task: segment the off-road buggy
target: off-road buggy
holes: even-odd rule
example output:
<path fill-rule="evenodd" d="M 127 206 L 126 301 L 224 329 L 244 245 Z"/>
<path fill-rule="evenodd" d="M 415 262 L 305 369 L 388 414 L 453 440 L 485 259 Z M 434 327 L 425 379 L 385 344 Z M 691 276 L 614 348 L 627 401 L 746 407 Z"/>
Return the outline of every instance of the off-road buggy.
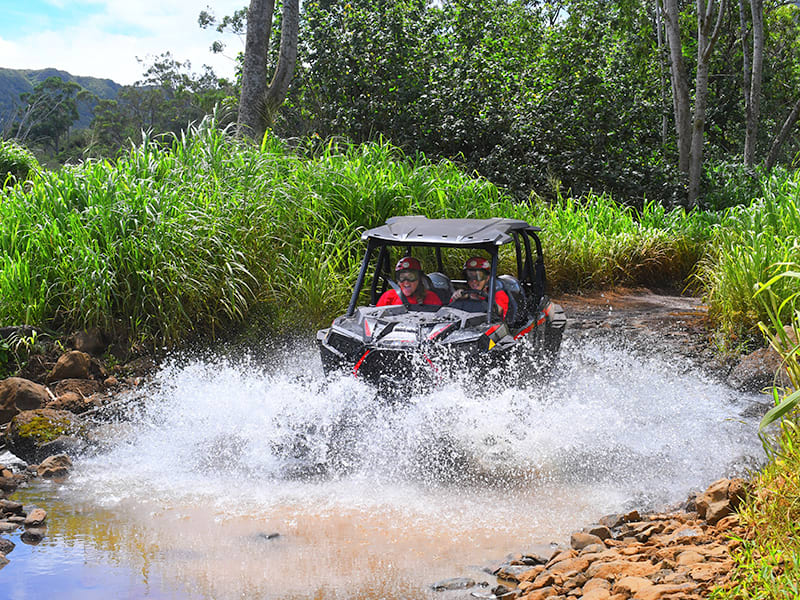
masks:
<path fill-rule="evenodd" d="M 427 386 L 455 374 L 482 374 L 494 370 L 524 381 L 537 373 L 548 373 L 557 358 L 566 321 L 563 309 L 546 295 L 546 279 L 541 241 L 537 234 L 541 229 L 521 220 L 507 219 L 430 219 L 419 216 L 391 217 L 384 225 L 365 231 L 362 236 L 366 250 L 347 311 L 328 327 L 317 332 L 317 340 L 325 373 L 344 371 L 381 387 L 408 389 L 409 383 Z M 443 306 L 405 304 L 377 307 L 376 303 L 384 291 L 398 286 L 393 280 L 395 260 L 404 256 L 416 256 L 430 272 L 423 275 L 422 284 L 440 297 Z M 461 268 L 466 256 L 485 254 L 491 265 L 487 299 L 475 307 L 449 302 L 455 289 L 467 287 Z M 504 320 L 495 309 L 494 296 L 499 289 L 505 291 L 510 300 Z M 516 274 L 497 274 L 502 266 Z"/>

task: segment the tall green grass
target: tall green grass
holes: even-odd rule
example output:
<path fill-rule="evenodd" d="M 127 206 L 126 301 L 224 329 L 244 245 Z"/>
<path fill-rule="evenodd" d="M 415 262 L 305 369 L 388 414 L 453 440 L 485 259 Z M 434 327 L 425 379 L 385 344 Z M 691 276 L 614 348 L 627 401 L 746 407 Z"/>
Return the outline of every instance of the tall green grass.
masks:
<path fill-rule="evenodd" d="M 783 264 L 800 261 L 800 171 L 773 176 L 762 183 L 762 197 L 754 199 L 749 205 L 737 206 L 727 210 L 712 231 L 711 242 L 697 269 L 696 280 L 705 292 L 711 317 L 729 343 L 760 337 L 757 324 L 768 319 L 765 307 L 753 298 L 759 283 L 769 280 Z M 773 291 L 781 297 L 787 297 L 800 289 L 800 282 L 790 278 L 782 278 L 774 284 Z"/>
<path fill-rule="evenodd" d="M 315 326 L 326 322 L 345 307 L 362 255 L 361 232 L 397 214 L 421 214 L 433 217 L 513 217 L 541 226 L 549 280 L 554 293 L 615 285 L 646 285 L 680 289 L 701 257 L 708 269 L 723 252 L 708 255 L 709 240 L 727 240 L 720 232 L 735 216 L 665 208 L 650 202 L 638 211 L 620 206 L 607 196 L 560 198 L 552 203 L 518 203 L 484 179 L 469 176 L 451 161 L 431 162 L 421 155 L 407 156 L 385 142 L 357 145 L 338 142 L 307 142 L 292 148 L 269 136 L 259 148 L 235 139 L 209 119 L 179 138 L 147 139 L 114 162 L 87 162 L 55 172 L 36 172 L 26 185 L 6 188 L 0 196 L 0 324 L 33 324 L 65 329 L 95 325 L 117 333 L 167 344 L 176 343 L 198 331 L 212 332 L 248 321 L 278 329 L 296 325 Z"/>

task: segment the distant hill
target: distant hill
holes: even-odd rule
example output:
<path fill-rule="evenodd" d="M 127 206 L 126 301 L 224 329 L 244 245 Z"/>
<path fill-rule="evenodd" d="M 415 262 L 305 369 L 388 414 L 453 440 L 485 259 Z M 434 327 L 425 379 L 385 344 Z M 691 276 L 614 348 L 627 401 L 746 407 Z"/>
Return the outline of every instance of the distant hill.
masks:
<path fill-rule="evenodd" d="M 83 76 L 75 76 L 67 72 L 52 68 L 37 70 L 15 69 L 0 68 L 0 132 L 13 117 L 20 104 L 20 94 L 30 92 L 36 84 L 52 76 L 59 76 L 62 80 L 74 82 L 101 99 L 115 99 L 123 86 L 110 79 L 105 79 Z M 75 123 L 74 127 L 79 128 L 88 127 L 92 119 L 92 113 L 93 105 L 79 104 L 79 121 Z"/>

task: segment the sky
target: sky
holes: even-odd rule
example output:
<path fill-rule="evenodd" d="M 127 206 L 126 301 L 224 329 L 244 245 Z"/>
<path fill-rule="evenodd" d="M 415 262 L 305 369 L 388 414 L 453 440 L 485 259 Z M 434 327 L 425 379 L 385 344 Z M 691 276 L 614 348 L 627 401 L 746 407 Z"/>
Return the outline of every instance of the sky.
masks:
<path fill-rule="evenodd" d="M 248 5 L 248 0 L 0 0 L 0 67 L 18 69 L 58 68 L 76 76 L 91 76 L 111 79 L 121 84 L 131 84 L 142 78 L 146 65 L 163 53 L 169 51 L 174 59 L 181 62 L 190 61 L 192 71 L 200 73 L 203 65 L 210 65 L 219 77 L 233 77 L 235 55 L 244 49 L 244 40 L 232 34 L 222 35 L 213 30 L 202 30 L 197 23 L 198 14 L 204 9 L 220 18 Z M 224 55 L 215 55 L 208 50 L 214 40 L 222 40 L 226 45 Z M 137 57 L 145 61 L 139 64 Z"/>

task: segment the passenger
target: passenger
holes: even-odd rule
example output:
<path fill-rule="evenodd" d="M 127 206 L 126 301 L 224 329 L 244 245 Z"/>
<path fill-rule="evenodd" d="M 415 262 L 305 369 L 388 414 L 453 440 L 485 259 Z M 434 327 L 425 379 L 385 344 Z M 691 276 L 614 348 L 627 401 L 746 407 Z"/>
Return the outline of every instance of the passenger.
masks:
<path fill-rule="evenodd" d="M 464 304 L 466 300 L 474 302 L 467 310 L 474 310 L 475 302 L 479 301 L 484 303 L 484 310 L 486 310 L 486 303 L 488 299 L 488 290 L 487 285 L 489 280 L 491 267 L 490 263 L 487 259 L 476 256 L 468 259 L 464 265 L 464 275 L 469 289 L 459 289 L 455 291 L 449 304 L 460 301 Z M 509 298 L 505 290 L 495 289 L 494 300 L 502 318 L 506 317 L 509 305 Z"/>
<path fill-rule="evenodd" d="M 396 305 L 403 304 L 405 299 L 406 303 L 417 305 L 442 305 L 442 301 L 435 292 L 426 289 L 422 281 L 423 271 L 418 259 L 411 257 L 403 257 L 398 262 L 395 269 L 397 282 L 403 297 L 399 295 L 393 288 L 383 293 L 378 301 L 376 306 Z"/>

